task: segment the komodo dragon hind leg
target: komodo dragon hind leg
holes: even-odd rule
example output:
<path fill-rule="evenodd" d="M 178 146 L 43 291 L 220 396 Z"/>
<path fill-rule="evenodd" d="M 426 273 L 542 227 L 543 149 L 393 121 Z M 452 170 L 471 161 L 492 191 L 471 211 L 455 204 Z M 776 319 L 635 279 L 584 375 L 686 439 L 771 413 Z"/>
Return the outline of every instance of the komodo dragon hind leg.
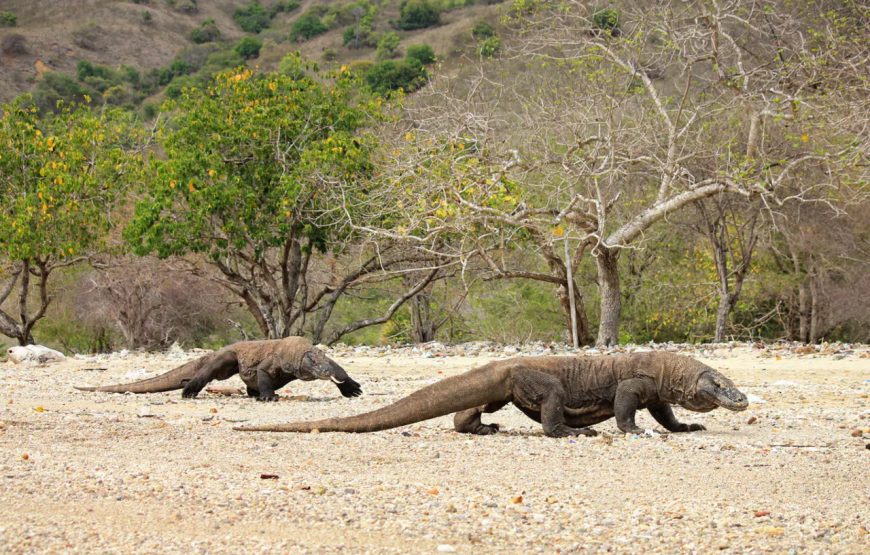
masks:
<path fill-rule="evenodd" d="M 648 410 L 658 423 L 671 432 L 682 432 L 701 431 L 706 429 L 703 425 L 694 423 L 690 424 L 683 423 L 678 421 L 675 416 L 670 405 L 662 403 L 648 406 Z"/>
<path fill-rule="evenodd" d="M 545 435 L 550 437 L 595 436 L 597 432 L 588 428 L 576 428 L 568 426 L 565 419 L 565 413 L 567 394 L 561 382 L 557 377 L 539 371 L 524 369 L 514 370 L 513 377 L 513 397 L 514 403 L 534 408 L 540 407 L 541 422 Z"/>
<path fill-rule="evenodd" d="M 506 405 L 507 401 L 502 402 L 490 403 L 486 405 L 469 409 L 455 413 L 454 418 L 454 427 L 457 432 L 479 435 L 490 435 L 499 432 L 499 425 L 494 423 L 490 424 L 482 424 L 481 419 L 481 413 L 492 413 L 498 411 Z"/>
<path fill-rule="evenodd" d="M 239 366 L 236 355 L 232 352 L 222 352 L 217 354 L 212 358 L 203 364 L 199 371 L 185 385 L 182 392 L 182 397 L 187 398 L 194 398 L 211 380 L 224 380 L 238 373 Z"/>

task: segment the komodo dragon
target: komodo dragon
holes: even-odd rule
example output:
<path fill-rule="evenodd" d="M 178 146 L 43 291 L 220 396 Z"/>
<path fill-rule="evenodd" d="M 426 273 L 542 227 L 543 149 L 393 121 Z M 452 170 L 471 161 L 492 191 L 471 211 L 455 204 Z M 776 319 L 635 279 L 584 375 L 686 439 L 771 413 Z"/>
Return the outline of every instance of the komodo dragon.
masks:
<path fill-rule="evenodd" d="M 746 396 L 735 387 L 733 382 L 715 370 L 689 357 L 663 352 L 646 352 L 605 356 L 559 356 L 521 357 L 492 362 L 461 375 L 450 377 L 417 391 L 389 406 L 356 416 L 326 419 L 317 421 L 235 427 L 243 431 L 331 432 L 369 432 L 393 428 L 453 413 L 455 429 L 460 432 L 484 435 L 498 432 L 498 425 L 481 423 L 481 414 L 495 412 L 511 402 L 532 419 L 542 424 L 545 435 L 555 437 L 597 434 L 587 427 L 615 416 L 619 430 L 628 433 L 643 433 L 635 423 L 635 412 L 645 407 L 661 425 L 673 432 L 704 430 L 703 425 L 681 423 L 675 418 L 670 405 L 676 404 L 693 411 L 706 412 L 720 406 L 736 411 L 745 410 L 748 404 Z"/>
<path fill-rule="evenodd" d="M 95 387 L 75 387 L 85 391 L 148 393 L 183 389 L 182 397 L 193 398 L 212 380 L 224 380 L 238 373 L 247 387 L 247 395 L 261 401 L 275 401 L 279 398 L 274 392 L 291 381 L 298 379 L 305 381 L 320 379 L 333 381 L 344 397 L 356 397 L 362 393 L 360 385 L 348 376 L 345 370 L 306 339 L 301 337 L 290 337 L 278 340 L 244 341 L 235 343 L 187 363 L 161 375 L 132 383 Z"/>

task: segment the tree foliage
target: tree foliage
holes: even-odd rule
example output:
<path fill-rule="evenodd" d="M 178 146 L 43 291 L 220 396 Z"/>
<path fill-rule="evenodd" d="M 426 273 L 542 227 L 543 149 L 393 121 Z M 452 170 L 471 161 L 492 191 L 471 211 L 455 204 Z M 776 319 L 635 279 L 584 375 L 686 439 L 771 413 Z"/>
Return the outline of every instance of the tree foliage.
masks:
<path fill-rule="evenodd" d="M 22 344 L 32 340 L 31 329 L 43 316 L 50 300 L 46 289 L 49 275 L 56 267 L 72 263 L 99 246 L 113 224 L 113 207 L 130 183 L 138 181 L 141 174 L 141 157 L 136 153 L 138 136 L 128 114 L 111 110 L 95 112 L 84 106 L 60 108 L 57 114 L 42 116 L 27 96 L 3 106 L 0 121 L 0 195 L 4 209 L 0 214 L 0 227 L 6 231 L 0 236 L 0 258 L 3 262 L 3 288 L 0 292 L 0 303 L 6 300 L 15 287 L 19 289 L 18 320 L 0 310 L 0 331 L 18 339 Z M 35 310 L 29 310 L 28 299 L 31 277 L 38 279 L 39 301 Z"/>

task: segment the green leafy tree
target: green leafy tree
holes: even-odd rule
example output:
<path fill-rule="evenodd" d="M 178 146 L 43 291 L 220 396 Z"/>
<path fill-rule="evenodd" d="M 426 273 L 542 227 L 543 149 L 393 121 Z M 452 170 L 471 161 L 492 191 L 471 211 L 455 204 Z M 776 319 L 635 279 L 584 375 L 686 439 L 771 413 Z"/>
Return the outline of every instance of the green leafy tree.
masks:
<path fill-rule="evenodd" d="M 400 19 L 395 24 L 396 27 L 403 30 L 411 30 L 425 28 L 440 24 L 440 11 L 426 0 L 406 0 L 401 4 L 400 13 Z"/>
<path fill-rule="evenodd" d="M 51 300 L 48 289 L 49 276 L 55 269 L 77 262 L 97 248 L 112 226 L 111 209 L 130 183 L 138 181 L 141 175 L 141 158 L 136 152 L 136 133 L 127 114 L 110 110 L 95 112 L 86 107 L 64 107 L 57 113 L 42 117 L 30 98 L 26 96 L 2 107 L 0 119 L 0 196 L 4 209 L 0 214 L 0 226 L 4 231 L 0 236 L 0 307 L 17 290 L 17 302 L 14 310 L 0 309 L 0 331 L 24 344 L 33 343 L 33 327 L 44 317 Z"/>
<path fill-rule="evenodd" d="M 252 33 L 258 33 L 270 25 L 272 17 L 259 3 L 252 3 L 246 6 L 238 8 L 234 13 L 233 18 L 242 30 Z"/>
<path fill-rule="evenodd" d="M 298 18 L 294 23 L 291 29 L 290 36 L 290 40 L 295 41 L 304 41 L 326 32 L 329 28 L 315 12 L 309 11 Z"/>
<path fill-rule="evenodd" d="M 166 158 L 153 164 L 150 182 L 125 234 L 140 255 L 153 252 L 162 257 L 200 252 L 216 271 L 210 277 L 241 298 L 265 336 L 275 338 L 308 332 L 317 341 L 335 341 L 338 335 L 327 336 L 326 324 L 338 299 L 350 289 L 393 265 L 381 249 L 378 257 L 356 248 L 359 262 L 342 275 L 334 263 L 331 277 L 312 279 L 318 253 L 341 254 L 355 236 L 345 222 L 347 212 L 367 197 L 360 183 L 371 172 L 370 153 L 374 141 L 364 130 L 381 111 L 379 99 L 367 96 L 349 71 L 319 77 L 297 57 L 291 55 L 280 64 L 285 73 L 258 74 L 246 69 L 219 74 L 207 90 L 187 89 L 175 105 L 169 105 L 172 115 L 162 146 Z M 346 326 L 335 333 L 354 331 Z"/>
<path fill-rule="evenodd" d="M 249 59 L 258 58 L 260 50 L 262 46 L 262 42 L 254 37 L 243 37 L 235 46 L 234 51 L 240 56 L 245 59 Z"/>
<path fill-rule="evenodd" d="M 436 62 L 436 57 L 433 48 L 427 44 L 417 44 L 408 46 L 406 53 L 406 59 L 417 59 L 422 65 L 426 65 Z"/>
<path fill-rule="evenodd" d="M 397 57 L 399 54 L 398 50 L 401 40 L 398 34 L 394 32 L 384 32 L 381 36 L 377 43 L 376 56 L 377 60 L 384 60 Z"/>

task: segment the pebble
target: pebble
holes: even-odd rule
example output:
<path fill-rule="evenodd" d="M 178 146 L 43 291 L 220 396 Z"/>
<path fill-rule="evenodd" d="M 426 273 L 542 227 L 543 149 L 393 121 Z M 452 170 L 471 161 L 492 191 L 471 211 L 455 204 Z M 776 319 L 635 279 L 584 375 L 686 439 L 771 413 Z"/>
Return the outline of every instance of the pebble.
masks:
<path fill-rule="evenodd" d="M 452 553 L 456 552 L 456 550 L 452 545 L 448 544 L 439 544 L 437 547 L 437 551 L 441 553 Z"/>

